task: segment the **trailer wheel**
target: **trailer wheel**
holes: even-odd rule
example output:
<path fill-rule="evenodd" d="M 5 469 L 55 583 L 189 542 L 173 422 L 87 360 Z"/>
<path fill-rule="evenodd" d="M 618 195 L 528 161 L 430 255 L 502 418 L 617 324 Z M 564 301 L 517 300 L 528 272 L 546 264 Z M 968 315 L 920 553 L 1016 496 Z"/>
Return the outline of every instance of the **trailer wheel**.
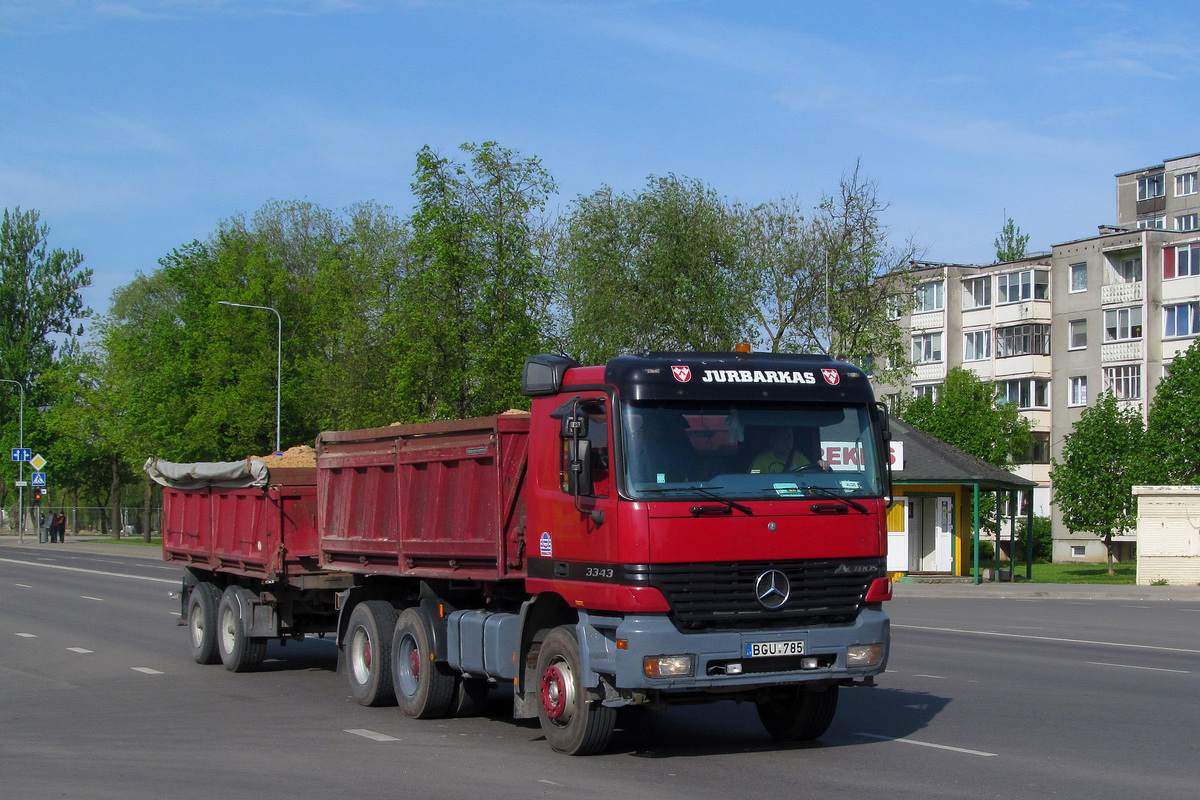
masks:
<path fill-rule="evenodd" d="M 783 741 L 812 740 L 824 734 L 831 724 L 837 708 L 839 686 L 833 685 L 821 691 L 809 691 L 797 686 L 787 687 L 771 692 L 767 699 L 757 701 L 757 709 L 760 720 L 773 738 Z"/>
<path fill-rule="evenodd" d="M 266 637 L 252 637 L 248 636 L 239 610 L 246 605 L 251 592 L 239 586 L 228 586 L 221 597 L 217 615 L 218 625 L 217 646 L 221 660 L 228 671 L 235 672 L 244 672 L 256 670 L 265 657 L 267 642 Z"/>
<path fill-rule="evenodd" d="M 580 648 L 573 627 L 561 626 L 552 630 L 542 643 L 537 663 L 538 687 L 538 718 L 547 740 L 554 750 L 569 755 L 588 755 L 602 751 L 608 744 L 615 726 L 616 708 L 602 706 L 598 701 L 588 699 L 582 681 Z"/>
<path fill-rule="evenodd" d="M 219 663 L 220 657 L 217 651 L 219 590 L 215 585 L 209 582 L 201 582 L 193 586 L 188 598 L 187 609 L 187 624 L 193 658 L 197 664 L 207 665 Z"/>
<path fill-rule="evenodd" d="M 392 676 L 396 698 L 401 709 L 409 717 L 424 719 L 445 717 L 450 708 L 455 688 L 455 675 L 435 662 L 431 626 L 420 608 L 410 607 L 401 612 L 396 623 L 391 650 Z"/>
<path fill-rule="evenodd" d="M 360 705 L 367 706 L 395 705 L 390 664 L 391 658 L 392 635 L 397 619 L 397 610 L 387 601 L 374 600 L 363 602 L 356 606 L 350 616 L 346 641 L 347 671 L 351 692 Z"/>
<path fill-rule="evenodd" d="M 489 690 L 489 685 L 487 679 L 477 678 L 470 678 L 461 676 L 455 679 L 454 691 L 448 714 L 453 717 L 470 717 L 480 715 L 484 708 Z"/>

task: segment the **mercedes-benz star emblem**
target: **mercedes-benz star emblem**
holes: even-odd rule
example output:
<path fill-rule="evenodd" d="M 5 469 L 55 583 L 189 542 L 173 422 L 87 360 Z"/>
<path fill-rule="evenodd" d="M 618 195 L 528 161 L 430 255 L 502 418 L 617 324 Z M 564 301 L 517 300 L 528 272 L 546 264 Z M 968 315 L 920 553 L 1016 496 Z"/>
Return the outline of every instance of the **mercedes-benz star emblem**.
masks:
<path fill-rule="evenodd" d="M 790 583 L 786 575 L 779 570 L 773 569 L 763 572 L 757 579 L 755 585 L 755 595 L 759 603 L 766 609 L 773 610 L 780 608 L 786 603 L 790 595 Z"/>

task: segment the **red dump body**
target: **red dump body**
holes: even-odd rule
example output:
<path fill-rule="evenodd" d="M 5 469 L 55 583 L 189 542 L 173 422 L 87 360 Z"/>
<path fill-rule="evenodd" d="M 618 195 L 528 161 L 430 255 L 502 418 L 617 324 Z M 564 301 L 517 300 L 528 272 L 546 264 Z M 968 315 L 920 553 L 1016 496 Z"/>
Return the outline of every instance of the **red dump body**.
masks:
<path fill-rule="evenodd" d="M 527 413 L 509 413 L 498 416 L 319 434 L 317 444 L 321 563 L 328 569 L 364 574 L 487 581 L 525 578 L 525 481 L 531 419 Z"/>
<path fill-rule="evenodd" d="M 167 487 L 163 488 L 163 548 L 165 560 L 204 569 L 272 581 L 319 573 L 317 522 L 317 476 L 315 468 L 272 468 L 267 488 L 226 488 L 212 487 L 184 490 Z"/>

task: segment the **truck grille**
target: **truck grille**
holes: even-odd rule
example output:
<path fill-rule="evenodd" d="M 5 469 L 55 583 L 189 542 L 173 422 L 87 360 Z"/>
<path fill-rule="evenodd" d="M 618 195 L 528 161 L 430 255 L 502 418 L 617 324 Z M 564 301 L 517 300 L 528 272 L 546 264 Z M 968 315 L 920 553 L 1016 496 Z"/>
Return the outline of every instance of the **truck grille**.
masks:
<path fill-rule="evenodd" d="M 884 559 L 875 557 L 859 559 L 637 565 L 625 565 L 626 580 L 631 583 L 653 586 L 661 591 L 672 609 L 672 617 L 679 627 L 689 629 L 724 629 L 785 627 L 845 624 L 854 621 L 863 605 L 863 600 L 872 581 L 885 575 Z M 777 570 L 787 577 L 790 589 L 787 599 L 779 608 L 769 609 L 760 604 L 756 595 L 756 582 L 768 570 Z"/>

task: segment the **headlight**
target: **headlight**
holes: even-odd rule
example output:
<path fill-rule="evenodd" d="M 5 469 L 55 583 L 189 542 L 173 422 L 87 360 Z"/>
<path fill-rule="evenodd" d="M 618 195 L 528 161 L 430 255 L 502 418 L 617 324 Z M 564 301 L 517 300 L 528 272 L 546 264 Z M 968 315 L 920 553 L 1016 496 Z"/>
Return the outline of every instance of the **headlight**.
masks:
<path fill-rule="evenodd" d="M 643 662 L 644 675 L 651 678 L 686 677 L 693 675 L 693 655 L 677 655 L 667 656 L 652 656 L 644 657 Z"/>
<path fill-rule="evenodd" d="M 847 647 L 846 667 L 868 667 L 875 666 L 882 662 L 885 652 L 885 646 L 880 643 L 853 645 Z"/>

